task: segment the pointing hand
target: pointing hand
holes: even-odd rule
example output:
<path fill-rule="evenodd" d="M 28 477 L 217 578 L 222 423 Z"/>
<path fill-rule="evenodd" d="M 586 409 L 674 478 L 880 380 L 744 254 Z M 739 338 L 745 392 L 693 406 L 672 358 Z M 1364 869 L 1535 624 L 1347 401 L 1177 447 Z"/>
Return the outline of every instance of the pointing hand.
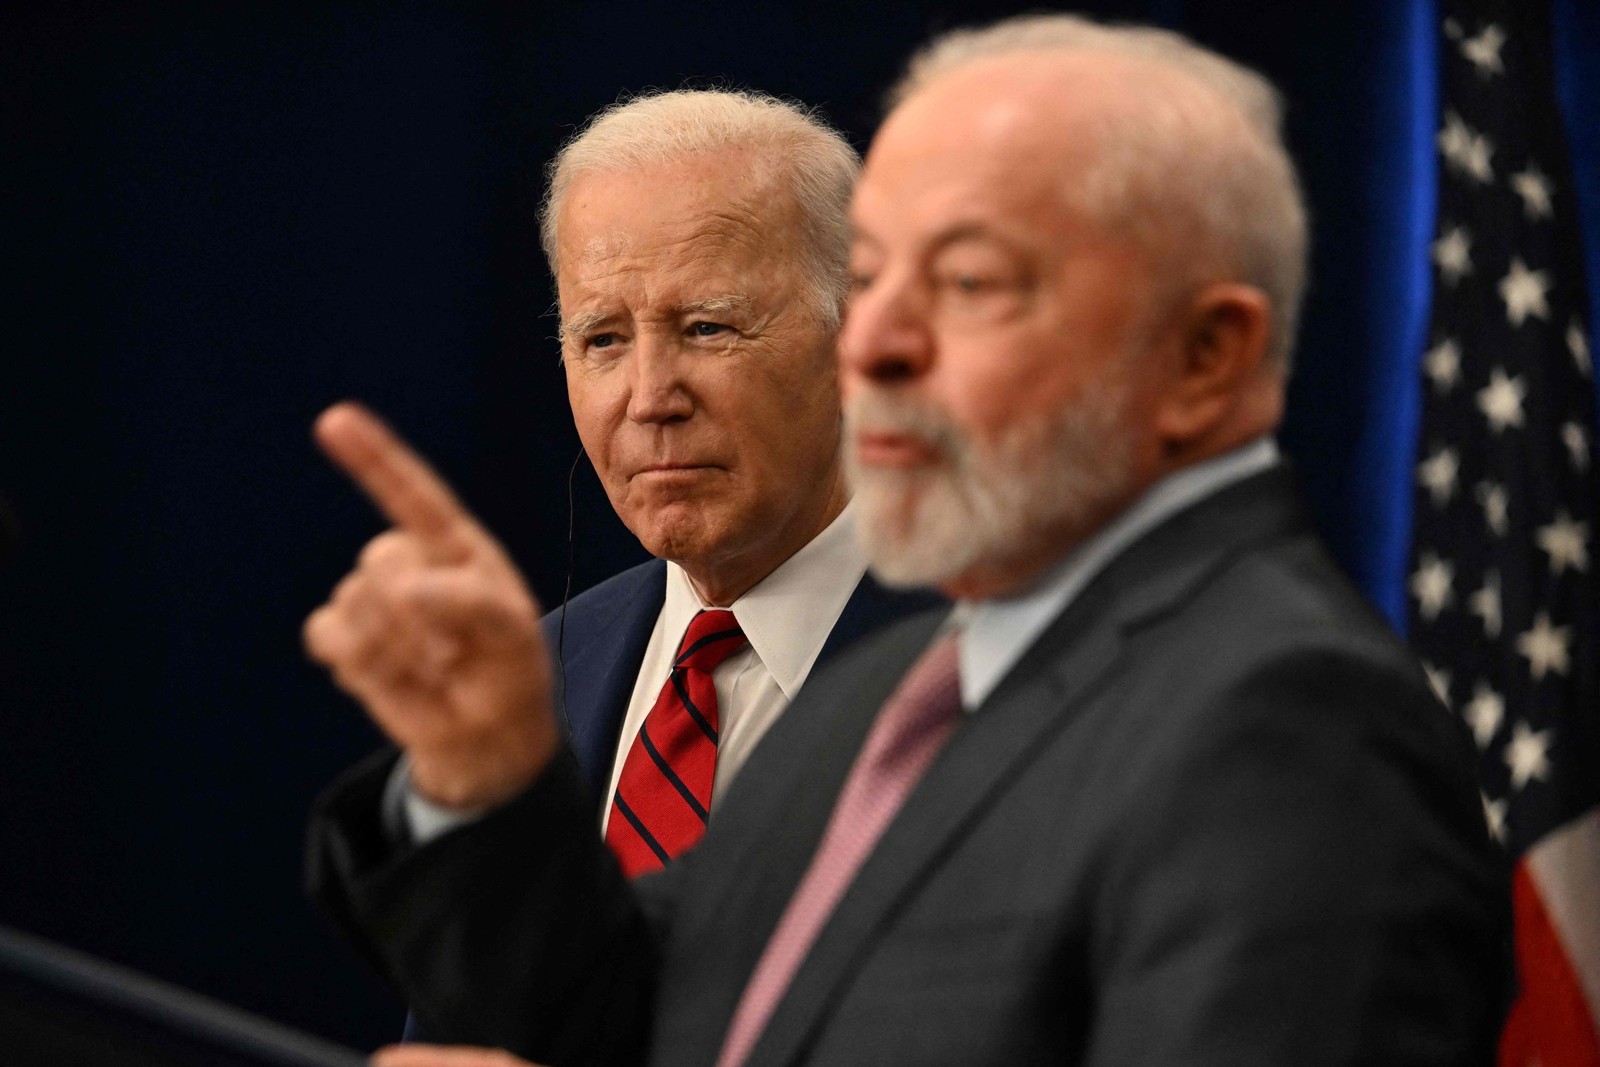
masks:
<path fill-rule="evenodd" d="M 540 630 L 538 606 L 506 553 L 427 464 L 367 409 L 349 403 L 332 406 L 317 420 L 314 436 L 326 454 L 362 488 L 394 526 L 364 547 L 355 569 L 336 588 L 329 602 L 306 619 L 303 638 L 311 656 L 329 668 L 338 684 L 364 705 L 371 717 L 410 757 L 413 786 L 428 800 L 456 809 L 485 808 L 507 801 L 528 785 L 552 758 L 560 743 L 551 705 L 550 660 Z"/>

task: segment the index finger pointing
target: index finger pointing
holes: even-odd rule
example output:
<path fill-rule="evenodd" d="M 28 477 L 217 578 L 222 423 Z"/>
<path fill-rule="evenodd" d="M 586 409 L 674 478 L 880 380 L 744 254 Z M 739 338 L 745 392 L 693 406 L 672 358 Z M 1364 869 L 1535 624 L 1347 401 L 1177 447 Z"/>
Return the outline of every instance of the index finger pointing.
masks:
<path fill-rule="evenodd" d="M 420 537 L 427 545 L 448 550 L 457 549 L 475 524 L 467 511 L 437 473 L 375 415 L 359 404 L 344 401 L 325 410 L 314 425 L 314 437 L 328 457 L 351 477 L 394 525 Z"/>

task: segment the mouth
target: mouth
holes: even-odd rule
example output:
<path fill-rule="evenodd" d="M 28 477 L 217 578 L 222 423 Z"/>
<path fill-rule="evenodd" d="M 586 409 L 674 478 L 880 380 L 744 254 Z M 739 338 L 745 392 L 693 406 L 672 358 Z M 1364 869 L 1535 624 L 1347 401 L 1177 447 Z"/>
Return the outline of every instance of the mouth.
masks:
<path fill-rule="evenodd" d="M 662 479 L 668 480 L 688 478 L 719 469 L 715 465 L 707 464 L 668 462 L 650 464 L 640 468 L 633 476 L 637 478 Z"/>
<path fill-rule="evenodd" d="M 903 433 L 862 431 L 855 435 L 856 458 L 861 465 L 868 467 L 899 469 L 910 469 L 931 464 L 939 459 L 939 450 L 922 438 Z"/>

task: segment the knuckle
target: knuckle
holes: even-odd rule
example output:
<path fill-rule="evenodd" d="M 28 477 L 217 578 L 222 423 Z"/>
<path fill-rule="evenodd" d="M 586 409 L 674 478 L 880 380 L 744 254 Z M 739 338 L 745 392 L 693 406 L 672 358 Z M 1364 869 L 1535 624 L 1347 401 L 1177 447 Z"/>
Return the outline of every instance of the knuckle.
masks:
<path fill-rule="evenodd" d="M 329 668 L 331 676 L 340 689 L 353 696 L 361 698 L 368 692 L 370 679 L 368 673 L 351 662 L 342 660 L 332 663 Z"/>
<path fill-rule="evenodd" d="M 335 588 L 330 599 L 330 604 L 336 608 L 346 608 L 361 598 L 366 589 L 370 584 L 364 575 L 358 572 L 352 572 L 342 579 Z"/>
<path fill-rule="evenodd" d="M 375 537 L 365 545 L 358 557 L 358 567 L 362 569 L 383 571 L 408 562 L 415 556 L 414 548 L 409 537 L 401 531 L 389 530 Z"/>
<path fill-rule="evenodd" d="M 320 661 L 324 659 L 324 653 L 328 646 L 329 635 L 328 630 L 334 623 L 332 616 L 332 609 L 324 607 L 318 609 L 308 616 L 302 625 L 301 636 L 303 647 L 312 658 Z"/>

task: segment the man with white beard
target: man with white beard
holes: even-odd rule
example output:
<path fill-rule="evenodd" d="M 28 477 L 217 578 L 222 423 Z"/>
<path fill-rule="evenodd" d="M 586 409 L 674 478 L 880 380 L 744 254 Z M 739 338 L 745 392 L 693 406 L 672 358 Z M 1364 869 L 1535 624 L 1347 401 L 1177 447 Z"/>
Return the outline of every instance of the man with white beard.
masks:
<path fill-rule="evenodd" d="M 841 341 L 847 458 L 869 560 L 882 579 L 936 585 L 959 606 L 884 631 L 809 680 L 792 710 L 762 742 L 705 839 L 661 877 L 627 885 L 595 843 L 537 685 L 511 710 L 437 731 L 505 731 L 507 753 L 529 752 L 521 794 L 418 857 L 382 843 L 370 805 L 349 789 L 329 796 L 313 833 L 314 879 L 331 910 L 447 1038 L 555 1063 L 758 1064 L 1450 1064 L 1491 1062 L 1504 990 L 1505 890 L 1473 785 L 1471 744 L 1433 697 L 1419 667 L 1341 577 L 1309 530 L 1269 434 L 1279 421 L 1306 256 L 1305 212 L 1280 133 L 1277 94 L 1257 75 L 1167 32 L 1040 15 L 946 36 L 916 59 L 872 148 L 854 202 L 853 297 Z M 440 869 L 490 878 L 513 842 L 534 842 L 524 878 L 537 890 L 465 913 L 434 905 Z M 487 1049 L 414 1049 L 382 1054 L 385 1067 L 464 1067 L 515 1062 Z M 438 982 L 425 963 L 443 951 L 475 962 L 469 989 Z M 478 625 L 469 604 L 455 603 L 440 627 Z"/>

